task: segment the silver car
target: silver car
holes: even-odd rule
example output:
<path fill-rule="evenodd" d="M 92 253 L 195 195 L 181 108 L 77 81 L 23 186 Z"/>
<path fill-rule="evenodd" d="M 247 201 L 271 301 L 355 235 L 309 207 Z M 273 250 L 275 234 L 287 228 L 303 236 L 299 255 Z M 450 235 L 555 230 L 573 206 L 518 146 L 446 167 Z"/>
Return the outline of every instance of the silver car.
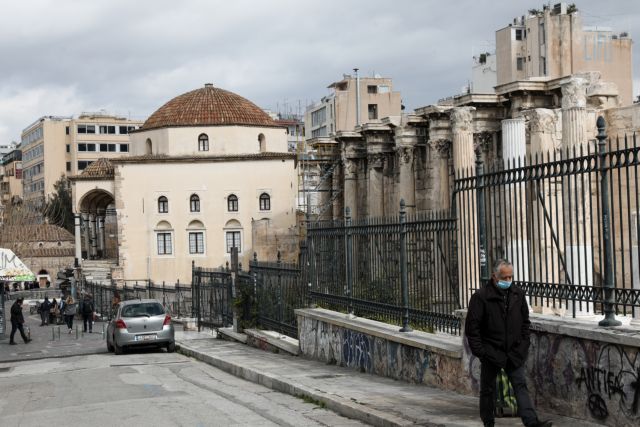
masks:
<path fill-rule="evenodd" d="M 154 299 L 139 299 L 120 302 L 115 310 L 115 315 L 108 325 L 107 330 L 107 347 L 109 351 L 115 351 L 115 354 L 122 354 L 125 349 L 140 346 L 149 346 L 166 347 L 168 352 L 175 352 L 175 345 L 174 328 L 171 322 L 171 317 L 165 311 L 161 303 Z"/>

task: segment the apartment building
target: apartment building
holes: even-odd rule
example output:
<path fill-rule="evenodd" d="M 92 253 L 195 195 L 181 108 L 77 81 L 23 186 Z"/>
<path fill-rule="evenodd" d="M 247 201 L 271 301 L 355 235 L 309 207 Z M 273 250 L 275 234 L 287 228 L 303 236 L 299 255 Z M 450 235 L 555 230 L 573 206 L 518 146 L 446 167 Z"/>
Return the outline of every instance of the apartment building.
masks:
<path fill-rule="evenodd" d="M 616 33 L 610 28 L 599 26 L 584 26 L 580 12 L 575 5 L 568 6 L 564 3 L 559 3 L 553 6 L 544 6 L 542 10 L 530 10 L 527 15 L 516 18 L 506 27 L 496 32 L 497 85 L 536 78 L 554 79 L 580 73 L 594 71 L 600 72 L 601 80 L 615 83 L 618 89 L 621 105 L 632 104 L 632 41 L 627 32 Z"/>
<path fill-rule="evenodd" d="M 130 150 L 129 141 L 129 132 L 139 128 L 143 122 L 103 113 L 83 113 L 76 117 L 43 116 L 30 125 L 22 133 L 23 189 L 24 201 L 31 203 L 43 203 L 46 195 L 53 192 L 55 183 L 63 175 L 72 176 L 78 174 L 98 158 L 113 158 L 128 154 Z"/>
<path fill-rule="evenodd" d="M 331 136 L 340 131 L 352 131 L 358 124 L 379 122 L 382 117 L 397 116 L 401 114 L 401 101 L 400 92 L 393 92 L 392 79 L 378 76 L 370 77 L 360 77 L 345 74 L 342 80 L 332 83 L 328 87 L 332 92 L 318 102 L 308 107 L 305 114 L 306 139 Z"/>
<path fill-rule="evenodd" d="M 15 149 L 3 155 L 0 161 L 0 205 L 5 206 L 17 198 L 22 198 L 22 159 L 21 152 L 19 149 Z"/>

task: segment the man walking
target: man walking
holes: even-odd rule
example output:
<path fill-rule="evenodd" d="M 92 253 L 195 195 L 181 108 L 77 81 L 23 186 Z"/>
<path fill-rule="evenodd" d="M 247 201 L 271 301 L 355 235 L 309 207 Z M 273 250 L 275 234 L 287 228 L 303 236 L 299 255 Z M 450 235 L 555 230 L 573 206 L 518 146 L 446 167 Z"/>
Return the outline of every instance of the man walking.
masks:
<path fill-rule="evenodd" d="M 17 330 L 19 330 L 21 336 L 25 343 L 28 343 L 32 340 L 26 336 L 23 327 L 24 322 L 24 318 L 22 312 L 22 308 L 23 298 L 18 298 L 11 307 L 11 319 L 12 329 L 10 335 L 10 345 L 14 345 L 18 344 L 14 341 L 14 337 Z"/>
<path fill-rule="evenodd" d="M 513 277 L 513 265 L 509 262 L 501 258 L 494 265 L 491 283 L 475 292 L 471 298 L 465 325 L 465 332 L 471 351 L 481 362 L 480 389 L 480 416 L 485 426 L 494 427 L 494 414 L 496 399 L 496 377 L 503 367 L 513 387 L 518 407 L 518 414 L 526 427 L 552 427 L 551 421 L 539 421 L 528 392 L 525 379 L 524 364 L 527 358 L 530 341 L 530 330 L 529 311 L 523 290 L 512 283 Z"/>
<path fill-rule="evenodd" d="M 39 312 L 41 316 L 41 322 L 40 326 L 44 326 L 48 325 L 49 316 L 51 307 L 51 303 L 46 295 L 44 300 L 41 304 L 39 308 Z"/>
<path fill-rule="evenodd" d="M 93 316 L 95 309 L 94 304 L 91 298 L 91 294 L 85 294 L 82 305 L 82 312 L 81 310 L 83 321 L 83 332 L 87 333 L 87 325 L 90 333 L 92 333 Z"/>

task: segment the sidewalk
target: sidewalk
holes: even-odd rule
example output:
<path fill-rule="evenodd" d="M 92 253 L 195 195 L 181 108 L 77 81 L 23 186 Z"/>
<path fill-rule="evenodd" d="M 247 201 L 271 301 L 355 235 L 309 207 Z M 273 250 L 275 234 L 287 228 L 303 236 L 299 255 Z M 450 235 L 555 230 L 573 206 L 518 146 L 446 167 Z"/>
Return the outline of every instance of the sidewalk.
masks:
<path fill-rule="evenodd" d="M 74 329 L 72 334 L 68 334 L 66 324 L 57 325 L 39 326 L 41 322 L 40 315 L 36 313 L 30 314 L 26 303 L 23 309 L 25 333 L 29 327 L 32 341 L 26 345 L 17 331 L 15 341 L 17 345 L 9 345 L 9 335 L 11 331 L 11 321 L 7 318 L 6 338 L 0 341 L 0 363 L 40 359 L 102 353 L 107 353 L 106 344 L 102 336 L 103 322 L 95 322 L 92 334 L 82 334 L 82 320 L 74 319 Z M 6 301 L 5 308 L 5 313 L 9 313 L 10 306 L 15 301 Z"/>
<path fill-rule="evenodd" d="M 212 365 L 234 375 L 284 393 L 313 400 L 342 415 L 378 426 L 403 426 L 407 425 L 477 427 L 483 426 L 478 413 L 478 399 L 420 385 L 415 385 L 362 373 L 340 367 L 289 355 L 270 353 L 239 343 L 212 338 L 212 333 L 180 332 L 175 335 L 180 352 Z M 540 419 L 552 419 L 555 426 L 574 426 L 579 423 L 582 427 L 598 426 L 587 421 L 539 413 Z M 496 426 L 522 426 L 519 418 L 496 419 Z"/>

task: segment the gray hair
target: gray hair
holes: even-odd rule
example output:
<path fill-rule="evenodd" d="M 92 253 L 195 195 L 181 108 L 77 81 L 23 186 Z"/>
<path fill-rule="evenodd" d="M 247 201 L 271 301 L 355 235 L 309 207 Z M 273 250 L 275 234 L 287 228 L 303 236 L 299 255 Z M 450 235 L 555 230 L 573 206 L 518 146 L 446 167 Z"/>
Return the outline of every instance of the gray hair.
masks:
<path fill-rule="evenodd" d="M 496 260 L 493 265 L 493 273 L 497 276 L 499 272 L 500 269 L 504 266 L 513 267 L 512 263 L 505 259 L 500 258 Z"/>

